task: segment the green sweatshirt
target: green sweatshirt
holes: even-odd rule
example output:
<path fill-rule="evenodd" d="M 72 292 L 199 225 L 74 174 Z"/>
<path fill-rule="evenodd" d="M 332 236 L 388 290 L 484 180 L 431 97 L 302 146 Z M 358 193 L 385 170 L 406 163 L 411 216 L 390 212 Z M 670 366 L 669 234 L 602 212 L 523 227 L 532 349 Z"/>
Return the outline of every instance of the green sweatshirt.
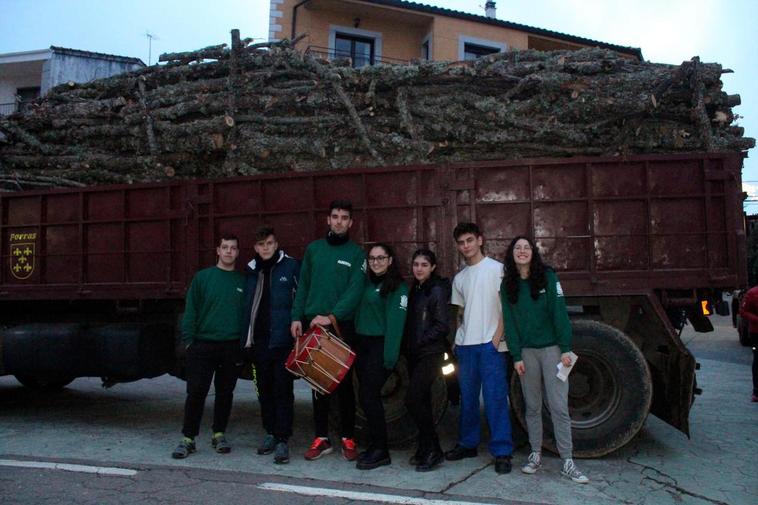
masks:
<path fill-rule="evenodd" d="M 519 279 L 519 295 L 516 305 L 509 303 L 505 286 L 505 280 L 501 285 L 501 297 L 507 344 L 515 362 L 522 361 L 521 348 L 541 348 L 558 345 L 562 353 L 569 352 L 571 344 L 571 326 L 566 309 L 564 297 L 557 276 L 554 271 L 548 269 L 546 273 L 547 285 L 546 289 L 542 290 L 536 301 L 532 298 L 528 281 Z"/>
<path fill-rule="evenodd" d="M 384 336 L 384 368 L 392 370 L 396 364 L 399 354 L 407 312 L 408 288 L 406 284 L 402 284 L 385 298 L 380 295 L 381 284 L 374 284 L 370 280 L 366 280 L 361 300 L 356 312 L 355 321 L 356 333 L 369 336 Z"/>
<path fill-rule="evenodd" d="M 331 245 L 323 238 L 308 245 L 301 266 L 299 283 L 292 309 L 292 321 L 309 320 L 317 315 L 334 315 L 338 321 L 352 321 L 363 289 L 365 266 L 365 254 L 357 244 L 350 240 L 340 245 Z"/>
<path fill-rule="evenodd" d="M 245 279 L 243 275 L 236 271 L 227 271 L 214 266 L 200 271 L 194 276 L 186 296 L 185 310 L 182 322 L 182 339 L 186 346 L 197 340 L 227 341 L 239 339 L 244 303 L 244 287 Z"/>

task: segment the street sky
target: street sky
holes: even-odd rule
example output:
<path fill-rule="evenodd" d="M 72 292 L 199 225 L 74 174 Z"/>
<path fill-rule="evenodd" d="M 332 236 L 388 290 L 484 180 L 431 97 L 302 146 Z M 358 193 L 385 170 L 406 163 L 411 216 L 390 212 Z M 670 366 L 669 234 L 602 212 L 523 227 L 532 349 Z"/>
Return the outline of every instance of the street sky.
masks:
<path fill-rule="evenodd" d="M 654 62 L 677 64 L 698 55 L 703 62 L 717 62 L 735 72 L 722 76 L 724 92 L 741 95 L 743 104 L 733 109 L 740 117 L 735 124 L 745 127 L 745 136 L 758 138 L 758 0 L 498 0 L 496 16 L 500 19 L 621 45 L 641 48 L 644 59 Z M 155 64 L 159 53 L 193 50 L 230 41 L 230 29 L 239 27 L 242 36 L 264 41 L 268 38 L 269 0 L 0 0 L 0 53 L 42 49 L 53 45 L 140 58 L 148 64 L 149 34 L 153 35 L 150 61 Z M 752 149 L 743 169 L 743 188 L 758 199 L 758 150 Z M 421 3 L 484 15 L 484 0 L 422 0 Z M 748 213 L 758 213 L 757 202 L 745 204 Z"/>

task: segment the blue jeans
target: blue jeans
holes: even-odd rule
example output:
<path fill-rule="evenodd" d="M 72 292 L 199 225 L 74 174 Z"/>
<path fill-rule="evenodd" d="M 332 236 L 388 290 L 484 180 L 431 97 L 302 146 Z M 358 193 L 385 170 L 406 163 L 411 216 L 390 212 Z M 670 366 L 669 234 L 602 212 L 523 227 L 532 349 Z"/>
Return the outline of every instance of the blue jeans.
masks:
<path fill-rule="evenodd" d="M 494 457 L 511 455 L 513 450 L 508 400 L 508 387 L 504 358 L 490 342 L 482 344 L 456 346 L 455 351 L 458 361 L 458 377 L 461 393 L 461 404 L 459 422 L 459 445 L 468 448 L 476 448 L 480 442 L 481 436 L 479 408 L 480 391 L 483 395 L 485 411 L 490 431 L 489 451 Z"/>

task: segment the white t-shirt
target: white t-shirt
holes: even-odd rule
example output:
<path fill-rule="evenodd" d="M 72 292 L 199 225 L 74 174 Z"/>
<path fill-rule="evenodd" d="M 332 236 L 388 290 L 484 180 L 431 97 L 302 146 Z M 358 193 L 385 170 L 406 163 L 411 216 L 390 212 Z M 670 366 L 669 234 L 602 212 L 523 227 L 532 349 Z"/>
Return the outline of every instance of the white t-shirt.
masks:
<path fill-rule="evenodd" d="M 502 311 L 499 291 L 504 273 L 503 264 L 489 257 L 485 257 L 478 264 L 465 266 L 454 278 L 451 303 L 464 308 L 463 324 L 458 328 L 455 339 L 455 345 L 475 345 L 490 342 L 495 335 L 502 317 Z"/>

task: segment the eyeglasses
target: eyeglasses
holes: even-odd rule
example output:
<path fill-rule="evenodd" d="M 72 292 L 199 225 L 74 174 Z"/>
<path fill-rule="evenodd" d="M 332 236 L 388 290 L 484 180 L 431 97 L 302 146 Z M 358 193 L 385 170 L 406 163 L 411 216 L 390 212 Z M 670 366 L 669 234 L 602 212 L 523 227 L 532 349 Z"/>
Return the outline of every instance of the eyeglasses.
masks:
<path fill-rule="evenodd" d="M 367 260 L 368 260 L 369 263 L 380 263 L 388 260 L 389 256 L 384 255 L 382 256 L 368 256 Z"/>

